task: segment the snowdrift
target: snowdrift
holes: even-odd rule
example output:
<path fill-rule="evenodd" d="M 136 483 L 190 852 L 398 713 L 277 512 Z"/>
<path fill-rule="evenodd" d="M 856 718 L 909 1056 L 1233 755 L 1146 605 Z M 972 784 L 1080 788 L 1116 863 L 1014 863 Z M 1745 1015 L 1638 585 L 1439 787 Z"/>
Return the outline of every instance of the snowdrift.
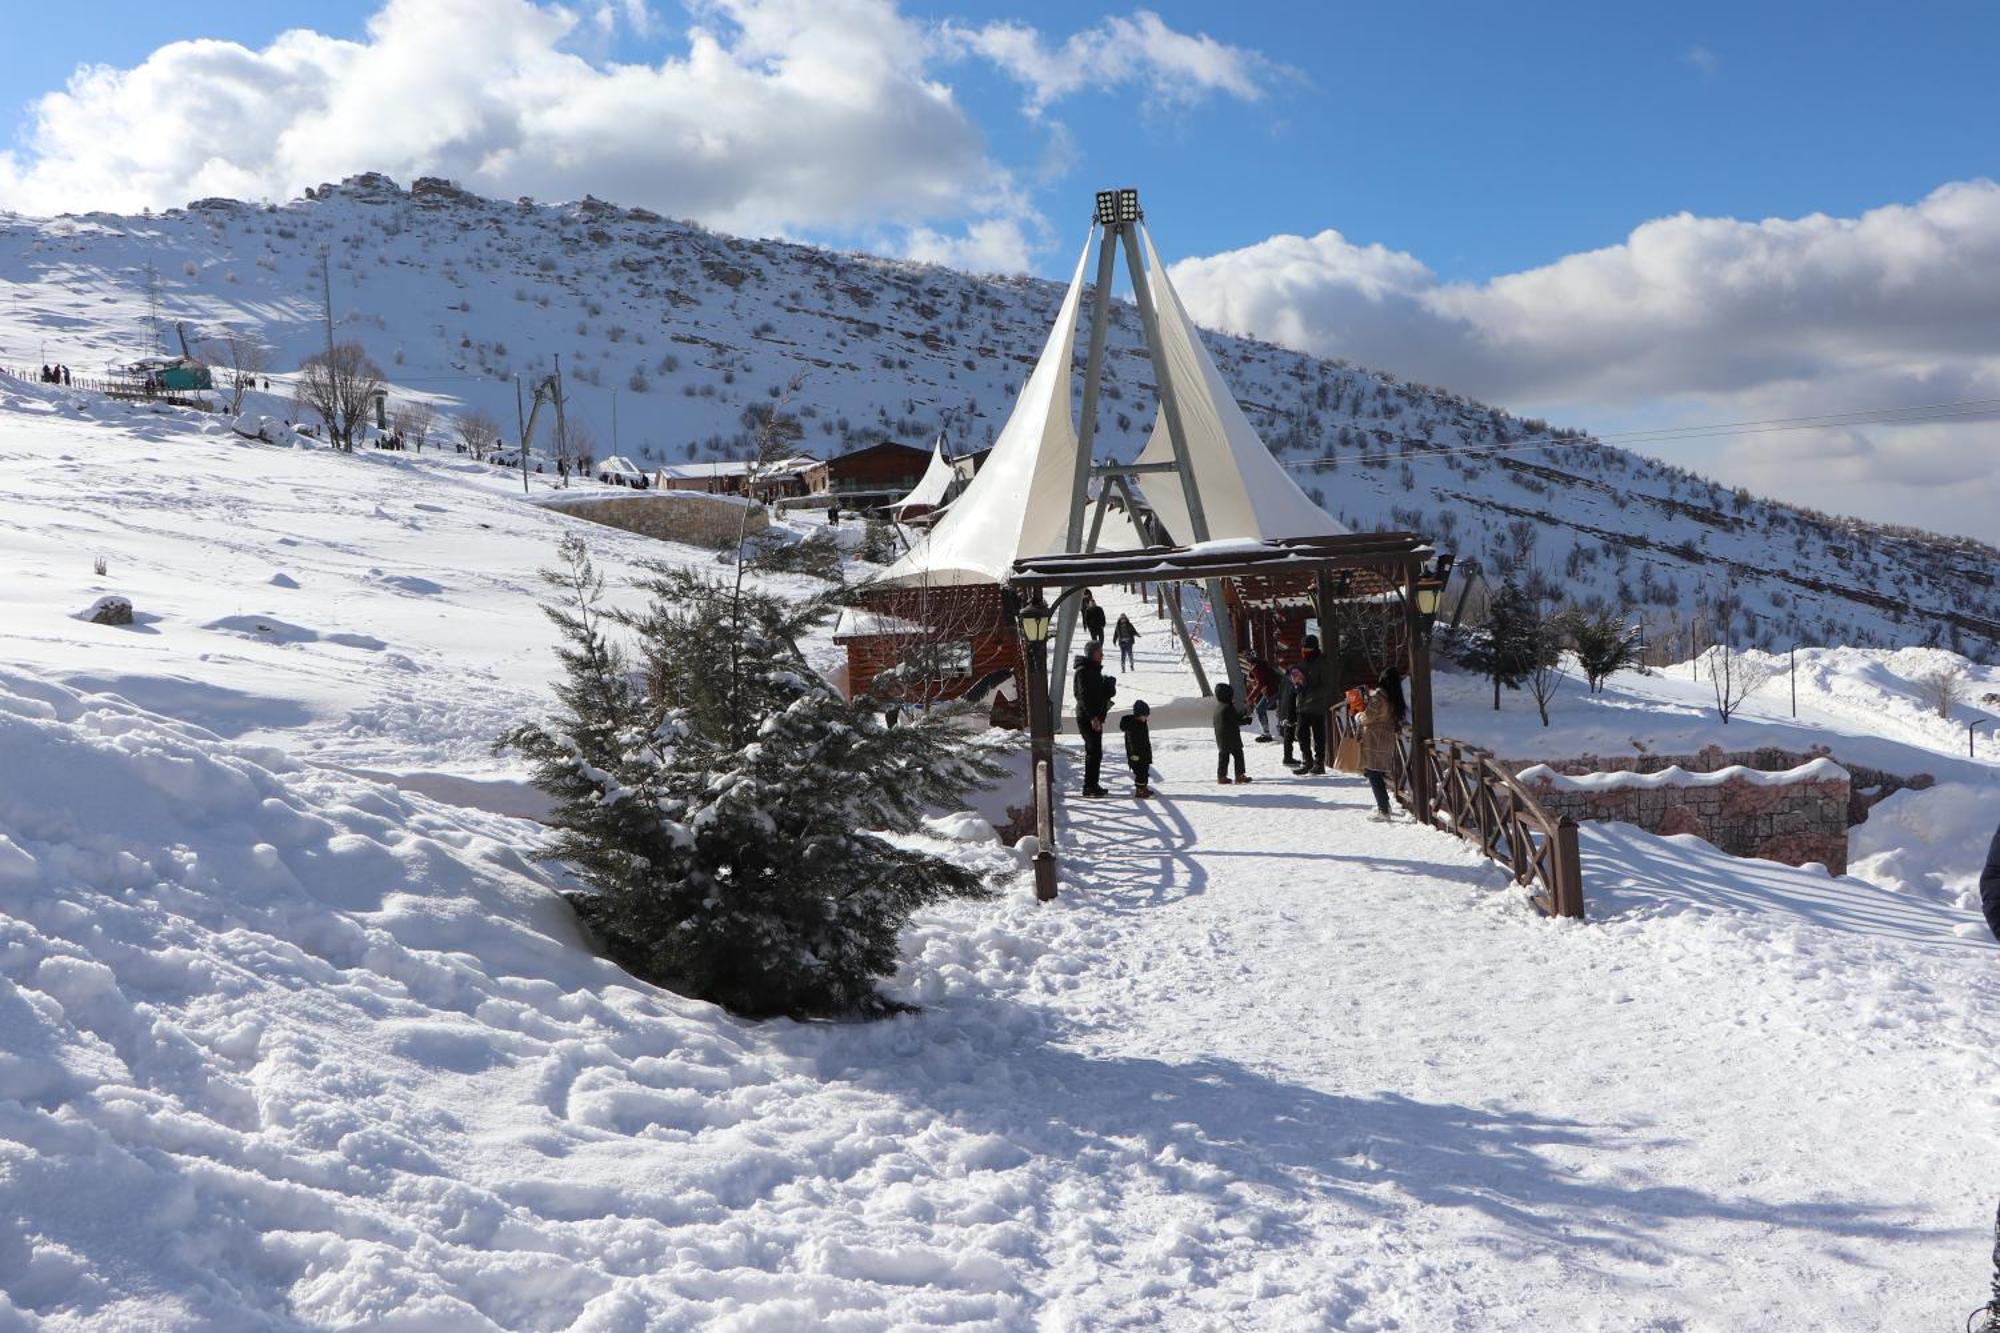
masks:
<path fill-rule="evenodd" d="M 981 1173 L 1015 1162 L 1015 1151 L 892 1114 L 786 1052 L 783 1039 L 633 982 L 589 952 L 547 878 L 504 845 L 525 827 L 323 771 L 106 699 L 8 672 L 0 680 L 0 1036 L 0 1215 L 17 1220 L 0 1243 L 0 1316 L 37 1317 L 56 1330 L 358 1326 L 431 1330 L 793 1326 L 831 1308 L 894 1309 L 903 1320 L 1001 1317 L 1010 1307 L 1002 1228 L 980 1225 Z M 930 1194 L 923 1212 L 967 1211 L 948 1248 L 854 1249 L 867 1217 L 912 1204 L 908 1179 L 929 1174 L 972 1178 Z"/>

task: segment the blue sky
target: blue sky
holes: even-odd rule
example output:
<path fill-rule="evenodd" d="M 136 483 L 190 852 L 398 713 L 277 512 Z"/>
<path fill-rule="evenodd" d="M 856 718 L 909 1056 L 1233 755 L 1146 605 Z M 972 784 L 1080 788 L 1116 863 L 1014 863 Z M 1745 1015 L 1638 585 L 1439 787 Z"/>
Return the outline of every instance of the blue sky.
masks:
<path fill-rule="evenodd" d="M 1207 323 L 1447 386 L 1512 409 L 1602 431 L 2000 399 L 2000 185 L 1999 6 L 1766 3 L 1282 4 L 929 4 L 921 0 L 282 0 L 91 1 L 89 23 L 46 22 L 0 49 L 12 149 L 0 152 L 0 208 L 29 213 L 170 206 L 208 193 L 274 199 L 360 169 L 448 175 L 493 195 L 602 196 L 748 234 L 778 234 L 983 270 L 1066 273 L 1095 187 L 1136 183 L 1189 308 Z M 2000 457 L 1991 420 L 1678 443 L 1660 453 L 1733 482 L 1820 507 L 2000 539 Z M 53 98 L 86 63 L 105 71 Z"/>
<path fill-rule="evenodd" d="M 1919 5 L 1896 13 L 1866 4 L 1262 4 L 1162 3 L 1150 5 L 1169 25 L 1254 51 L 1296 73 L 1275 73 L 1263 100 L 1148 110 L 1137 93 L 1076 97 L 1053 116 L 1067 132 L 1073 166 L 1035 191 L 1052 220 L 1075 215 L 1096 183 L 1142 181 L 1152 216 L 1178 252 L 1205 254 L 1280 233 L 1328 228 L 1419 255 L 1444 279 L 1482 279 L 1616 241 L 1641 222 L 1680 211 L 1747 218 L 1854 213 L 1885 202 L 1914 200 L 1942 183 L 2000 171 L 1999 7 L 1988 4 Z M 15 142 L 32 147 L 26 101 L 58 87 L 79 63 L 135 64 L 169 40 L 225 36 L 256 48 L 290 26 L 357 38 L 380 0 L 181 0 L 174 4 L 91 0 L 92 24 L 37 24 L 35 38 L 0 48 L 0 86 L 18 94 L 7 113 Z M 1051 131 L 1020 115 L 1018 89 L 998 72 L 962 65 L 950 80 L 1002 159 L 1031 177 L 1050 154 Z M 906 5 L 913 17 L 1020 20 L 1059 34 L 1132 7 L 1097 4 Z M 653 61 L 679 48 L 686 13 L 662 3 L 660 28 L 644 39 L 623 28 L 608 55 Z M 1037 247 L 1037 268 L 1054 275 L 1070 249 L 1065 225 L 1060 243 Z"/>

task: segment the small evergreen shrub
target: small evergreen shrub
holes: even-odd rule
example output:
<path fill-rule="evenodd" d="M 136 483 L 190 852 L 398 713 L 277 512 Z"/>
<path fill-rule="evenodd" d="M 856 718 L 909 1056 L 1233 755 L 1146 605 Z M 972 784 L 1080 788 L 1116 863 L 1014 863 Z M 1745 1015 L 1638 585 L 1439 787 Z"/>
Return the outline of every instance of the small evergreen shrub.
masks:
<path fill-rule="evenodd" d="M 913 912 L 936 901 L 990 895 L 981 876 L 950 861 L 897 846 L 885 834 L 916 832 L 927 807 L 958 801 L 999 776 L 994 742 L 961 726 L 959 710 L 942 706 L 887 725 L 880 698 L 844 699 L 808 665 L 796 645 L 838 609 L 839 588 L 795 603 L 747 585 L 740 559 L 733 579 L 654 563 L 639 586 L 651 600 L 642 613 L 612 612 L 601 607 L 602 585 L 579 538 L 564 539 L 559 566 L 544 573 L 561 598 L 547 610 L 563 635 L 555 717 L 515 728 L 500 743 L 530 760 L 536 784 L 555 801 L 556 853 L 588 888 L 570 900 L 614 960 L 639 977 L 751 1017 L 875 1016 L 898 1009 L 876 987 L 899 963 L 899 934 Z M 609 634 L 616 626 L 636 639 L 635 663 Z"/>

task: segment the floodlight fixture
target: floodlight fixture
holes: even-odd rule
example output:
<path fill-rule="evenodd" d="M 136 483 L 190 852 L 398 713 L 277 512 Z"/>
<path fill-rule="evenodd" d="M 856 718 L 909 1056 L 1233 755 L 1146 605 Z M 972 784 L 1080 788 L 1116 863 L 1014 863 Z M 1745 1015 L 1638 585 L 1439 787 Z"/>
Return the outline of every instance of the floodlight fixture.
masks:
<path fill-rule="evenodd" d="M 1097 191 L 1095 197 L 1095 222 L 1103 226 L 1113 226 L 1138 222 L 1142 217 L 1136 188 L 1125 187 L 1113 190 Z"/>

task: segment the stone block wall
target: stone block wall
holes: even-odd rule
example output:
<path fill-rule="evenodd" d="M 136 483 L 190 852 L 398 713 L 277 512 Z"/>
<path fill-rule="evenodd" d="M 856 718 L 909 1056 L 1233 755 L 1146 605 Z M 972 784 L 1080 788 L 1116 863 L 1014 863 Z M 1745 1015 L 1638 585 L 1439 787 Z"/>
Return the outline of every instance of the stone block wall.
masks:
<path fill-rule="evenodd" d="M 1819 861 L 1835 874 L 1845 873 L 1851 780 L 1847 771 L 1830 760 L 1819 758 L 1782 772 L 1759 771 L 1739 765 L 1702 773 L 1671 766 L 1653 773 L 1608 771 L 1577 776 L 1561 773 L 1546 764 L 1529 767 L 1518 776 L 1550 814 L 1578 820 L 1620 820 L 1662 835 L 1692 833 L 1731 854 L 1797 865 Z"/>
<path fill-rule="evenodd" d="M 1847 822 L 1850 827 L 1865 821 L 1869 808 L 1901 790 L 1925 790 L 1936 784 L 1931 774 L 1902 775 L 1837 759 L 1826 746 L 1814 746 L 1803 752 L 1770 747 L 1728 752 L 1713 744 L 1694 754 L 1677 755 L 1646 753 L 1583 756 L 1549 761 L 1519 760 L 1502 761 L 1509 771 L 1519 774 L 1540 764 L 1569 777 L 1611 772 L 1651 774 L 1675 767 L 1703 775 L 1738 766 L 1767 773 L 1784 773 L 1823 758 L 1831 758 L 1847 770 L 1851 782 Z"/>

